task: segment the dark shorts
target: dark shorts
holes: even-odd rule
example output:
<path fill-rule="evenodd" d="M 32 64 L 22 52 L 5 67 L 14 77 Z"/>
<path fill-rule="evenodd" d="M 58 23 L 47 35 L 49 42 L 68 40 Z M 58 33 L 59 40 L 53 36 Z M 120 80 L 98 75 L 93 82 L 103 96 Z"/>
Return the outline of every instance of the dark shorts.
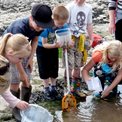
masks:
<path fill-rule="evenodd" d="M 116 25 L 115 38 L 117 40 L 121 41 L 122 43 L 122 19 L 120 20 L 116 23 Z"/>
<path fill-rule="evenodd" d="M 39 74 L 41 79 L 48 79 L 49 77 L 53 78 L 57 78 L 58 76 L 58 48 L 50 49 L 46 49 L 42 47 L 38 46 L 36 51 L 37 59 Z"/>

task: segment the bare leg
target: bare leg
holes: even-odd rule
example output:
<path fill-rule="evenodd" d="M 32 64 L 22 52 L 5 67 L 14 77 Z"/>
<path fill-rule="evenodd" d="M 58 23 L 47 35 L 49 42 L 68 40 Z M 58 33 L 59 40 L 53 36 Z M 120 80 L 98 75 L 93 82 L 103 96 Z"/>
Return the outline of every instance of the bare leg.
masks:
<path fill-rule="evenodd" d="M 44 87 L 49 87 L 49 85 L 50 79 L 43 79 L 44 85 Z"/>
<path fill-rule="evenodd" d="M 75 80 L 75 78 L 80 78 L 80 69 L 78 67 L 76 70 L 75 68 L 72 72 L 72 76 Z"/>

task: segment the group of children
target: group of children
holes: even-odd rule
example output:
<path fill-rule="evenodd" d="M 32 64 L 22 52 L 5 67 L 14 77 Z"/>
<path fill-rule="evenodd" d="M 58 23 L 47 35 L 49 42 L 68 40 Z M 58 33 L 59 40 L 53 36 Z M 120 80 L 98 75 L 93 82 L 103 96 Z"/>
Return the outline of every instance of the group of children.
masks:
<path fill-rule="evenodd" d="M 17 63 L 21 62 L 21 61 L 24 57 L 28 57 L 30 55 L 31 51 L 31 46 L 28 41 L 28 40 L 25 36 L 21 34 L 17 34 L 13 35 L 9 33 L 7 34 L 6 34 L 2 37 L 0 45 L 0 73 L 1 71 L 0 76 L 0 93 L 3 97 L 10 105 L 12 108 L 25 109 L 29 107 L 29 104 L 27 102 L 23 101 L 22 101 L 13 95 L 10 91 L 9 87 L 10 83 L 10 79 L 11 75 L 9 69 L 10 65 L 9 62 L 13 64 L 17 64 Z"/>
<path fill-rule="evenodd" d="M 77 49 L 83 36 L 88 39 L 83 42 L 85 46 L 85 43 L 90 48 L 93 40 L 92 36 L 93 32 L 92 21 L 92 7 L 87 3 L 83 0 L 75 0 L 71 2 L 66 6 L 61 5 L 54 7 L 52 11 L 49 6 L 41 4 L 34 4 L 32 8 L 31 14 L 29 17 L 21 19 L 15 21 L 5 30 L 4 35 L 1 41 L 0 48 L 0 52 L 1 56 L 10 62 L 10 69 L 12 74 L 10 81 L 10 90 L 7 90 L 0 94 L 9 102 L 12 107 L 16 107 L 13 110 L 13 114 L 18 121 L 21 121 L 21 117 L 20 117 L 18 108 L 20 109 L 24 109 L 28 107 L 28 104 L 31 93 L 32 88 L 30 82 L 32 67 L 32 61 L 35 51 L 36 53 L 40 79 L 41 78 L 44 81 L 44 92 L 45 96 L 48 100 L 51 99 L 59 99 L 57 90 L 56 89 L 56 79 L 58 76 L 58 48 L 62 47 L 61 43 L 56 39 L 55 30 L 61 29 L 70 28 L 72 36 L 72 39 L 68 49 L 67 46 L 68 54 L 68 59 L 69 71 L 71 83 L 80 79 L 80 69 L 83 64 L 83 57 L 84 53 L 80 50 Z M 93 52 L 92 57 L 88 63 L 83 67 L 82 74 L 82 79 L 86 82 L 90 80 L 89 72 L 94 66 L 94 72 L 95 76 L 99 77 L 104 87 L 104 83 L 107 77 L 111 85 L 101 93 L 103 98 L 109 95 L 114 88 L 116 94 L 116 87 L 118 83 L 122 80 L 122 66 L 121 61 L 122 63 L 121 55 L 122 45 L 120 41 L 112 41 L 104 44 L 97 46 Z M 111 68 L 111 71 L 106 73 L 105 71 L 106 67 L 104 69 L 102 64 L 106 64 L 107 66 Z M 17 98 L 20 98 L 20 90 L 19 85 L 21 80 L 22 81 L 21 90 L 21 99 L 25 101 L 21 101 Z M 66 78 L 65 72 L 63 77 Z M 51 85 L 48 84 L 51 83 Z"/>

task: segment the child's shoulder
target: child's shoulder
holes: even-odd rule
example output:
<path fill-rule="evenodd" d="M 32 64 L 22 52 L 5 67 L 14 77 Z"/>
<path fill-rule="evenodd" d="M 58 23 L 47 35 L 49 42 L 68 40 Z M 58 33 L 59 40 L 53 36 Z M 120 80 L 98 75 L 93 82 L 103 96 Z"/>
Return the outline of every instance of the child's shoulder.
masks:
<path fill-rule="evenodd" d="M 99 50 L 97 50 L 92 53 L 92 58 L 96 64 L 97 63 L 100 62 L 102 58 L 103 53 L 101 49 L 101 51 Z"/>
<path fill-rule="evenodd" d="M 92 8 L 91 4 L 87 3 L 85 3 L 85 7 L 92 9 Z"/>

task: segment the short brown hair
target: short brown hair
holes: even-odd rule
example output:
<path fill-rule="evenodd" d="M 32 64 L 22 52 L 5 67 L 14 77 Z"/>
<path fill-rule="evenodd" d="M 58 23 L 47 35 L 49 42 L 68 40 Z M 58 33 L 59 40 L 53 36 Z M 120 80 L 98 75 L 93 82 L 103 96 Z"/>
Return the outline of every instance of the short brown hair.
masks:
<path fill-rule="evenodd" d="M 69 16 L 69 13 L 67 9 L 65 9 L 67 8 L 62 5 L 60 5 L 55 7 L 54 8 L 52 12 L 52 15 L 53 19 L 60 20 L 67 20 Z"/>

